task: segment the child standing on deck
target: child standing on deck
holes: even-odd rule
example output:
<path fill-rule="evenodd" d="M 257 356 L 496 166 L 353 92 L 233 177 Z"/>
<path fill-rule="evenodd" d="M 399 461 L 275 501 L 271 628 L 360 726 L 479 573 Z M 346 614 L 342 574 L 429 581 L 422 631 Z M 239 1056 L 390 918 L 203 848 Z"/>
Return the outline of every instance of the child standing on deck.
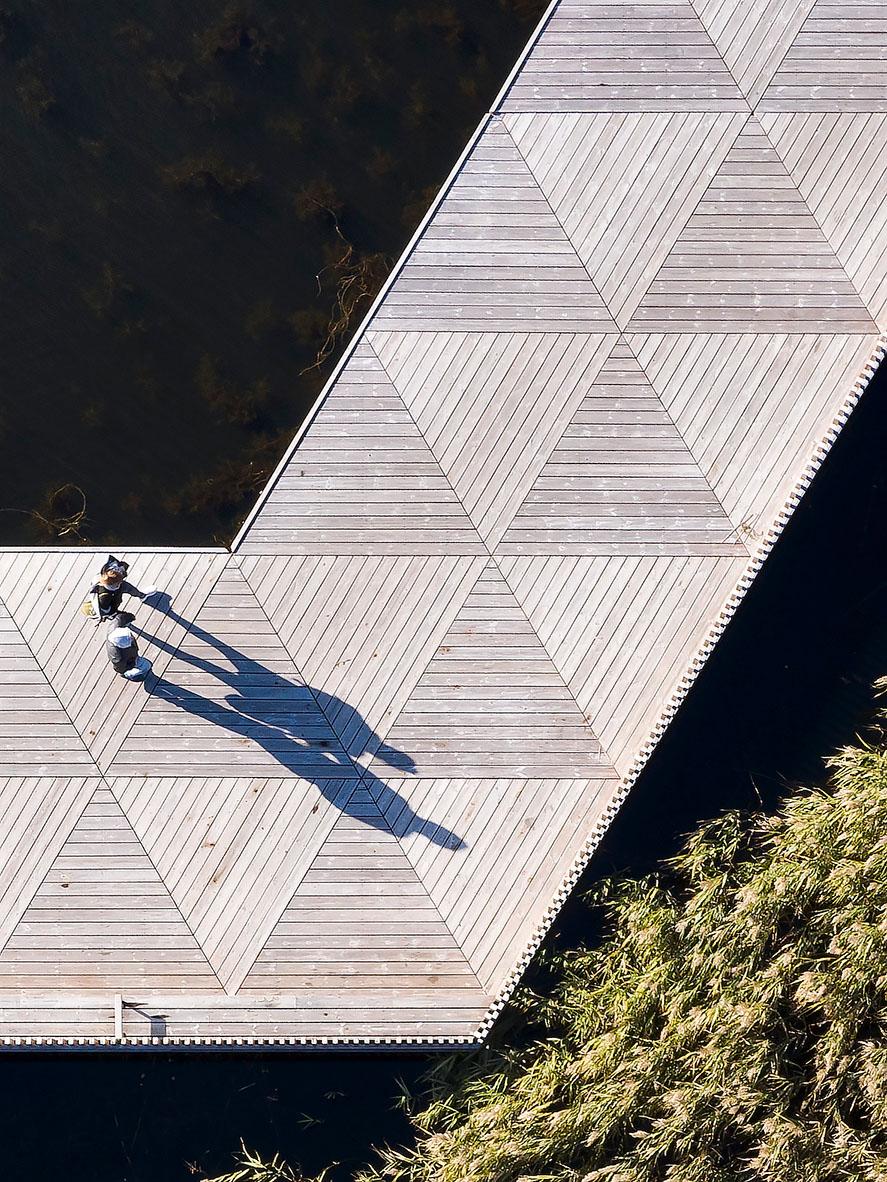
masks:
<path fill-rule="evenodd" d="M 118 611 L 113 620 L 113 626 L 109 629 L 106 639 L 106 652 L 115 672 L 130 680 L 142 680 L 151 668 L 151 663 L 145 658 L 140 657 L 136 639 L 129 627 L 135 618 L 131 613 Z"/>

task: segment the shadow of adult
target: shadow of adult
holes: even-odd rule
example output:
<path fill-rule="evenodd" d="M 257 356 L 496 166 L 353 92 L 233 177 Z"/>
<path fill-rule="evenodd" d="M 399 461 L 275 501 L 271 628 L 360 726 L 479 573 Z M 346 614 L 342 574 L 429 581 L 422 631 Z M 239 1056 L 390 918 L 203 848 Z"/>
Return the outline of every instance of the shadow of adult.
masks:
<path fill-rule="evenodd" d="M 347 815 L 358 817 L 369 826 L 394 830 L 399 837 L 420 831 L 428 841 L 448 849 L 464 848 L 464 841 L 449 829 L 415 813 L 403 796 L 381 777 L 361 764 L 360 758 L 378 760 L 401 773 L 413 774 L 417 766 L 410 755 L 385 743 L 352 705 L 329 693 L 282 674 L 175 612 L 167 595 L 154 595 L 151 604 L 187 632 L 179 648 L 137 624 L 132 625 L 144 641 L 188 668 L 175 675 L 169 666 L 164 676 L 151 673 L 143 683 L 144 690 L 163 702 L 262 748 L 277 764 L 313 785 Z M 343 792 L 343 779 L 367 790 L 378 808 L 377 816 Z M 347 730 L 347 752 L 339 735 Z M 293 664 L 279 641 L 286 664 Z M 198 675 L 190 685 L 186 683 L 191 672 Z"/>

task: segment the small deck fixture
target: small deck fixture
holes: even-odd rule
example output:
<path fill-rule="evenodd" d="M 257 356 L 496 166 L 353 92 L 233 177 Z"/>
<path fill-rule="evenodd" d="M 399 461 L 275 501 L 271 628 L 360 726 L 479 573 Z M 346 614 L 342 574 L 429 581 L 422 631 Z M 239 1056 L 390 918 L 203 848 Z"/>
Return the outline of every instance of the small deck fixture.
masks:
<path fill-rule="evenodd" d="M 887 2 L 756 0 L 615 3 L 563 0 L 553 5 L 457 165 L 230 550 L 126 550 L 133 573 L 171 598 L 138 609 L 139 648 L 154 666 L 144 687 L 117 680 L 80 606 L 106 551 L 0 550 L 0 1037 L 8 1044 L 460 1046 L 482 1039 L 885 354 L 887 294 Z"/>

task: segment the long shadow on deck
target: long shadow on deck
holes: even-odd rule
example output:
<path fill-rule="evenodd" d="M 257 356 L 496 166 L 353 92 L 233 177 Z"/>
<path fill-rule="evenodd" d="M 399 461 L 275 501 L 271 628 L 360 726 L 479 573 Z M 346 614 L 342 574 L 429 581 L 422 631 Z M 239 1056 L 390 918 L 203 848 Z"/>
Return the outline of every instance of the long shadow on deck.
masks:
<path fill-rule="evenodd" d="M 215 649 L 231 668 L 175 647 L 134 623 L 133 630 L 153 646 L 234 690 L 221 701 L 202 695 L 166 677 L 150 675 L 143 684 L 145 691 L 215 726 L 259 745 L 282 767 L 315 785 L 322 795 L 347 815 L 359 817 L 365 824 L 388 831 L 387 815 L 394 811 L 397 837 L 421 831 L 428 841 L 448 849 L 463 849 L 466 843 L 449 829 L 415 813 L 406 800 L 383 780 L 356 762 L 363 754 L 371 755 L 399 771 L 414 772 L 415 764 L 411 756 L 383 742 L 355 708 L 338 697 L 276 673 L 223 640 L 175 613 L 166 593 L 152 599 L 152 606 L 180 625 L 190 636 Z M 317 709 L 313 721 L 323 720 L 333 741 L 309 732 L 307 725 L 301 733 L 293 710 L 285 707 L 287 692 L 307 692 Z M 335 804 L 342 778 L 368 790 L 379 809 L 380 817 L 368 816 L 359 805 Z M 331 720 L 347 716 L 350 754 L 346 751 Z M 316 770 L 319 755 L 323 762 L 322 774 Z"/>

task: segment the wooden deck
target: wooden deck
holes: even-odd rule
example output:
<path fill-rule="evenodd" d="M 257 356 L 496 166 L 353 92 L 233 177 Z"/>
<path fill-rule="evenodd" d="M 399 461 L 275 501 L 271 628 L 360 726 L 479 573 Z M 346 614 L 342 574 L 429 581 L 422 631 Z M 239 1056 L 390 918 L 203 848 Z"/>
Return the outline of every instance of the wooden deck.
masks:
<path fill-rule="evenodd" d="M 77 611 L 103 552 L 0 550 L 0 1037 L 7 1042 L 468 1042 L 483 1035 L 752 579 L 884 352 L 887 323 L 887 1 L 693 0 L 623 4 L 563 0 L 554 6 L 464 155 L 231 551 L 127 551 L 136 583 L 161 587 L 170 598 L 138 608 L 138 629 L 156 676 L 143 688 L 114 678 L 96 631 Z"/>

